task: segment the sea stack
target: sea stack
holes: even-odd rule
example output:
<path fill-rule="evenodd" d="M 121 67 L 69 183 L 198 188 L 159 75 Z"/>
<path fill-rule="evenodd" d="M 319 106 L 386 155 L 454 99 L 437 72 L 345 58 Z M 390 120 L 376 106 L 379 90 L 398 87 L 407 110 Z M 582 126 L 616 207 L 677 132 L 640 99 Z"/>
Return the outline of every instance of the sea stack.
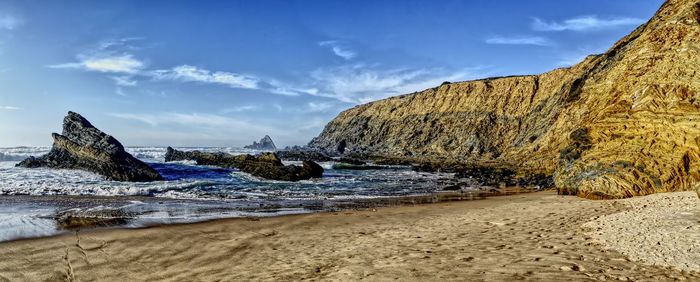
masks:
<path fill-rule="evenodd" d="M 559 193 L 594 199 L 622 198 L 668 191 L 692 190 L 700 181 L 700 53 L 700 6 L 696 0 L 668 0 L 651 20 L 620 40 L 605 53 L 588 57 L 579 64 L 538 75 L 504 77 L 446 84 L 419 92 L 395 97 L 358 106 L 343 112 L 326 126 L 322 133 L 310 142 L 309 147 L 339 154 L 350 152 L 368 152 L 373 155 L 422 162 L 456 161 L 474 166 L 503 167 L 525 174 L 541 173 L 554 177 Z"/>
<path fill-rule="evenodd" d="M 143 162 L 137 159 L 125 151 L 121 143 L 111 136 L 106 134 L 93 126 L 90 122 L 79 114 L 69 111 L 63 122 L 63 134 L 52 133 L 54 141 L 53 146 L 50 152 L 40 157 L 30 157 L 17 164 L 18 167 L 36 168 L 43 167 L 61 169 L 75 169 L 88 171 L 105 176 L 108 180 L 122 181 L 141 182 L 163 180 L 162 176 L 156 171 Z"/>
<path fill-rule="evenodd" d="M 254 144 L 243 147 L 246 149 L 260 150 L 269 151 L 276 151 L 277 149 L 273 141 L 269 135 L 265 135 L 259 142 L 254 142 L 252 143 Z"/>

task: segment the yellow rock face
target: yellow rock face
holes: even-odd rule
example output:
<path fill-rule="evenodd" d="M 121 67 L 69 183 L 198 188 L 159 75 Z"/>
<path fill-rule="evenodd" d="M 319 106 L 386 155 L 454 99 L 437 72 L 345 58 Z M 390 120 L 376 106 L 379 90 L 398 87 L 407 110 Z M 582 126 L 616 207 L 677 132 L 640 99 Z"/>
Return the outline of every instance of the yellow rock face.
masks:
<path fill-rule="evenodd" d="M 383 100 L 355 107 L 344 112 L 326 126 L 322 134 L 310 142 L 310 146 L 324 149 L 369 152 L 376 155 L 417 160 L 447 160 L 484 166 L 501 165 L 523 171 L 553 174 L 560 193 L 592 198 L 621 198 L 667 191 L 691 190 L 698 184 L 700 152 L 700 8 L 697 0 L 669 0 L 651 20 L 617 43 L 604 54 L 590 57 L 574 67 L 555 70 L 541 75 L 498 78 L 447 84 L 420 92 Z"/>

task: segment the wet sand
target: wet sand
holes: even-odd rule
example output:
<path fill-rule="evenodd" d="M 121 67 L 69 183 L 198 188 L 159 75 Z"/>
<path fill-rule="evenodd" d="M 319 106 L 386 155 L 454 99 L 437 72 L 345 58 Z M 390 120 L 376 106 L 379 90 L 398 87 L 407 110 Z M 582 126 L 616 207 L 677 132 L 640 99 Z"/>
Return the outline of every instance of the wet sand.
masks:
<path fill-rule="evenodd" d="M 551 281 L 574 280 L 700 280 L 700 273 L 658 263 L 649 262 L 616 250 L 614 244 L 602 241 L 599 232 L 589 223 L 634 210 L 632 202 L 645 199 L 651 203 L 659 201 L 661 195 L 618 201 L 591 201 L 568 196 L 558 196 L 551 192 L 539 192 L 472 201 L 439 203 L 342 212 L 333 212 L 254 219 L 230 219 L 191 224 L 161 226 L 142 229 L 119 229 L 84 231 L 52 237 L 0 243 L 0 281 L 89 280 L 121 281 L 150 280 L 180 281 L 281 280 L 368 280 L 372 281 L 459 280 L 542 280 Z M 656 206 L 648 204 L 645 209 L 657 210 L 679 205 L 700 205 L 695 193 L 672 193 L 686 199 L 677 204 L 672 201 Z M 638 220 L 615 220 L 616 225 L 639 224 Z M 687 218 L 682 218 L 678 228 L 686 228 Z M 633 236 L 628 232 L 619 236 Z"/>

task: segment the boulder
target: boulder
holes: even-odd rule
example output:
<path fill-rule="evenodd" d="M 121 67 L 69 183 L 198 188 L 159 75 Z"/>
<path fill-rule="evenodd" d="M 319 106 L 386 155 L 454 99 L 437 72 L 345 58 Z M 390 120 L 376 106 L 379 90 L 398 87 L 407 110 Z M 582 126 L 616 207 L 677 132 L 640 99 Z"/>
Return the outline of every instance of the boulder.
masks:
<path fill-rule="evenodd" d="M 80 115 L 69 111 L 63 122 L 63 130 L 62 134 L 53 133 L 54 145 L 48 154 L 38 157 L 30 157 L 17 164 L 18 167 L 35 168 L 43 167 L 61 169 L 75 169 L 88 171 L 102 175 L 111 180 L 140 182 L 162 180 L 162 176 L 156 171 L 143 162 L 137 159 L 125 151 L 121 143 L 111 136 L 104 133 L 93 126 L 90 122 Z"/>
<path fill-rule="evenodd" d="M 247 154 L 241 155 L 233 155 L 225 153 L 212 153 L 197 151 L 181 151 L 168 147 L 165 158 L 166 162 L 189 160 L 195 161 L 199 165 L 206 165 L 230 168 L 235 168 L 255 176 L 273 180 L 288 181 L 296 181 L 314 178 L 321 178 L 324 171 L 322 167 L 312 161 L 303 161 L 302 166 L 291 165 L 285 166 L 279 157 L 274 153 L 265 153 L 255 156 Z"/>
<path fill-rule="evenodd" d="M 273 141 L 269 135 L 265 135 L 259 142 L 254 142 L 252 143 L 254 144 L 243 147 L 246 149 L 260 150 L 273 151 L 277 150 L 277 149 Z"/>

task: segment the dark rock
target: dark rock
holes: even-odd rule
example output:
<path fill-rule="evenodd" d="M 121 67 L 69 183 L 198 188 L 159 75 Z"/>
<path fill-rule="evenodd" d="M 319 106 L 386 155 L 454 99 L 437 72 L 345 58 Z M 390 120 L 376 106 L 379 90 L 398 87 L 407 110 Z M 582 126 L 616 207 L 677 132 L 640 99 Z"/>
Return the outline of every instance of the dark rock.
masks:
<path fill-rule="evenodd" d="M 461 186 L 459 185 L 449 185 L 451 186 L 447 186 L 442 189 L 444 191 L 456 191 L 461 190 Z"/>
<path fill-rule="evenodd" d="M 269 135 L 265 135 L 259 142 L 255 142 L 254 141 L 252 145 L 245 146 L 244 148 L 248 149 L 259 150 L 276 151 L 277 149 L 273 141 Z"/>
<path fill-rule="evenodd" d="M 391 167 L 382 166 L 374 165 L 359 165 L 344 163 L 337 163 L 332 166 L 333 169 L 338 170 L 374 170 L 387 169 L 391 169 Z"/>
<path fill-rule="evenodd" d="M 293 149 L 288 149 L 276 152 L 279 157 L 284 160 L 295 161 L 304 161 L 327 162 L 333 160 L 325 154 L 321 152 L 315 150 L 311 150 L 300 148 L 291 148 Z"/>
<path fill-rule="evenodd" d="M 590 139 L 588 129 L 586 128 L 580 128 L 570 133 L 569 138 L 571 143 L 560 151 L 560 157 L 559 164 L 564 165 L 568 164 L 580 158 L 583 153 L 588 150 L 592 148 L 592 143 Z"/>
<path fill-rule="evenodd" d="M 347 144 L 345 140 L 341 140 L 336 147 L 336 151 L 341 154 L 345 153 L 345 150 L 347 146 Z"/>
<path fill-rule="evenodd" d="M 554 187 L 554 181 L 552 176 L 541 173 L 522 174 L 520 175 L 513 170 L 506 168 L 478 167 L 471 168 L 460 168 L 455 175 L 458 178 L 470 178 L 480 185 L 491 186 L 499 186 L 502 184 L 506 186 L 538 186 L 541 188 L 547 188 Z"/>
<path fill-rule="evenodd" d="M 436 172 L 449 173 L 453 173 L 461 171 L 467 171 L 468 169 L 462 164 L 443 162 L 424 162 L 412 165 L 412 170 L 419 172 Z"/>
<path fill-rule="evenodd" d="M 140 182 L 162 180 L 161 175 L 146 164 L 127 153 L 121 143 L 111 136 L 104 133 L 95 127 L 79 114 L 70 111 L 64 119 L 62 134 L 53 133 L 54 144 L 50 152 L 40 157 L 30 157 L 21 162 L 16 166 L 31 168 L 44 167 L 62 169 L 76 169 L 89 171 L 102 175 L 111 180 Z"/>
<path fill-rule="evenodd" d="M 501 168 L 477 167 L 473 168 L 468 168 L 462 169 L 456 173 L 456 178 L 471 178 L 481 185 L 490 186 L 499 186 L 504 183 L 507 186 L 513 186 L 518 183 L 515 177 L 515 172 L 509 169 Z"/>
<path fill-rule="evenodd" d="M 356 165 L 364 165 L 367 163 L 364 161 L 358 160 L 358 159 L 343 157 L 340 158 L 335 161 L 342 163 Z"/>
<path fill-rule="evenodd" d="M 523 178 L 518 179 L 518 184 L 521 186 L 538 186 L 543 189 L 546 188 L 550 188 L 555 187 L 554 179 L 552 175 L 548 175 L 541 173 L 536 173 L 538 174 L 533 174 Z"/>
<path fill-rule="evenodd" d="M 60 212 L 54 215 L 54 219 L 60 229 L 79 230 L 79 229 L 101 227 L 118 226 L 126 224 L 137 216 L 132 213 L 125 212 L 120 210 L 108 210 L 86 211 L 81 211 L 69 210 Z"/>
<path fill-rule="evenodd" d="M 318 178 L 322 177 L 324 171 L 323 167 L 312 161 L 303 161 L 302 171 L 303 173 L 302 174 L 310 175 L 312 179 L 313 178 Z"/>
<path fill-rule="evenodd" d="M 208 165 L 229 168 L 236 168 L 242 171 L 258 177 L 275 180 L 288 181 L 296 181 L 322 177 L 323 172 L 323 168 L 314 162 L 310 161 L 304 161 L 301 167 L 294 165 L 284 166 L 280 158 L 274 153 L 263 153 L 257 156 L 249 155 L 233 155 L 225 153 L 210 153 L 198 151 L 178 151 L 168 146 L 165 158 L 166 162 L 175 161 L 192 160 L 197 162 L 198 165 Z"/>
<path fill-rule="evenodd" d="M 374 163 L 378 165 L 395 165 L 408 166 L 412 164 L 411 160 L 396 158 L 374 157 L 376 158 L 372 158 Z"/>

